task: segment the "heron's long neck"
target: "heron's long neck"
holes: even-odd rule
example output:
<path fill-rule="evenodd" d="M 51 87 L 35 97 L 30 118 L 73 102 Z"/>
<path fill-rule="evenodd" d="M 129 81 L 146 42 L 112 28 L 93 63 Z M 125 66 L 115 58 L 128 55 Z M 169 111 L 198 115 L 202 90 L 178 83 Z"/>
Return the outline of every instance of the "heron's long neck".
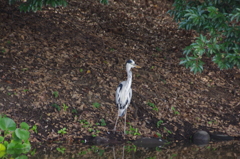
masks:
<path fill-rule="evenodd" d="M 132 83 L 132 74 L 131 70 L 127 70 L 127 79 L 126 84 L 127 82 L 127 87 L 130 88 Z"/>

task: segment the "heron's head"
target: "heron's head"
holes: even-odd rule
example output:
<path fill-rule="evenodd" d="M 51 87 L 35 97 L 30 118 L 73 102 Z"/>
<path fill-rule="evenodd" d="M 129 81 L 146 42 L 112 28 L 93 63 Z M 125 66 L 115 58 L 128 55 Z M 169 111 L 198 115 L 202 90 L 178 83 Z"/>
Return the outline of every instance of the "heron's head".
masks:
<path fill-rule="evenodd" d="M 136 68 L 142 68 L 140 66 L 136 65 L 134 61 L 131 59 L 127 61 L 126 64 L 127 70 L 129 68 L 130 69 L 135 67 Z"/>

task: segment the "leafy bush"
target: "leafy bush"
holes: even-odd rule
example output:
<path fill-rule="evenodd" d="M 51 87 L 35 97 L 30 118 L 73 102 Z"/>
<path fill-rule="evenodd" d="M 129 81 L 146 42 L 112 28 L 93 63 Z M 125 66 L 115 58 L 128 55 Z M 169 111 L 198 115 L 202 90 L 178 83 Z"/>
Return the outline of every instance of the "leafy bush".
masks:
<path fill-rule="evenodd" d="M 50 7 L 64 6 L 64 8 L 67 4 L 68 3 L 64 0 L 9 0 L 9 3 L 10 5 L 15 3 L 18 2 L 24 2 L 22 3 L 21 3 L 19 7 L 20 11 L 27 12 L 33 11 L 35 12 L 39 10 L 44 6 L 52 6 Z"/>
<path fill-rule="evenodd" d="M 240 16 L 240 1 L 238 0 L 197 0 L 175 0 L 174 9 L 169 11 L 170 15 L 173 16 L 175 21 L 180 22 L 178 27 L 188 30 L 196 30 L 199 34 L 194 43 L 189 46 L 185 47 L 183 53 L 185 57 L 181 59 L 180 64 L 186 65 L 185 66 L 195 73 L 202 71 L 204 63 L 201 58 L 204 56 L 212 57 L 212 61 L 217 64 L 220 69 L 227 69 L 235 67 L 240 68 L 240 28 L 239 24 Z"/>
<path fill-rule="evenodd" d="M 29 141 L 30 134 L 28 130 L 29 130 L 29 126 L 27 123 L 23 122 L 20 124 L 20 128 L 18 128 L 16 127 L 16 123 L 11 119 L 6 117 L 2 117 L 0 114 L 0 135 L 1 133 L 0 140 L 0 157 L 10 154 L 16 157 L 22 153 L 26 153 L 30 151 L 31 147 L 31 145 Z"/>

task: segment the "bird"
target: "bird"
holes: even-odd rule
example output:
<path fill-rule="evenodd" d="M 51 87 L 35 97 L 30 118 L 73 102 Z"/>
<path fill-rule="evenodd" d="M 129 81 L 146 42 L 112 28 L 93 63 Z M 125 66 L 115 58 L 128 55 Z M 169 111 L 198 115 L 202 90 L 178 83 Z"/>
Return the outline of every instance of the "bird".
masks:
<path fill-rule="evenodd" d="M 126 134 L 126 123 L 127 109 L 129 106 L 131 101 L 132 95 L 132 87 L 131 89 L 132 81 L 132 73 L 131 68 L 141 68 L 140 66 L 135 64 L 135 62 L 131 59 L 129 60 L 127 60 L 126 64 L 127 80 L 125 81 L 123 81 L 118 85 L 115 96 L 115 100 L 118 111 L 117 113 L 117 117 L 113 131 L 115 132 L 116 130 L 116 128 L 119 117 L 125 117 L 124 130 L 124 134 Z"/>

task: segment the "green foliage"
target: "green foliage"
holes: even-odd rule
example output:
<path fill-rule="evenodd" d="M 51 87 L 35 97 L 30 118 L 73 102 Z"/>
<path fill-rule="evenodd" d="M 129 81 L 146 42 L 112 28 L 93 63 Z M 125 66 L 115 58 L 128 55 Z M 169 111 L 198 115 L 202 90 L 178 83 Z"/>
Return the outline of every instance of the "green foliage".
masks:
<path fill-rule="evenodd" d="M 35 12 L 39 10 L 44 6 L 56 7 L 61 6 L 65 6 L 63 7 L 67 6 L 67 2 L 64 0 L 26 0 L 26 2 L 24 2 L 21 0 L 9 0 L 9 3 L 10 5 L 16 3 L 16 2 L 20 2 L 21 3 L 19 7 L 20 11 L 27 12 L 33 11 Z"/>
<path fill-rule="evenodd" d="M 147 102 L 147 105 L 153 108 L 152 109 L 152 110 L 157 111 L 158 111 L 158 110 L 157 106 L 153 103 L 149 102 Z"/>
<path fill-rule="evenodd" d="M 20 154 L 29 152 L 31 148 L 31 145 L 29 141 L 30 134 L 29 131 L 29 126 L 27 123 L 23 122 L 20 124 L 20 128 L 17 128 L 17 126 L 15 122 L 10 118 L 0 115 L 0 134 L 3 136 L 0 136 L 0 139 L 1 155 L 0 157 L 5 157 L 5 155 L 7 159 L 8 154 L 10 154 L 14 157 L 18 157 L 21 155 Z M 23 156 L 24 158 L 24 155 L 20 156 L 22 157 Z"/>
<path fill-rule="evenodd" d="M 52 94 L 56 99 L 59 95 L 59 92 L 57 91 L 53 91 Z"/>
<path fill-rule="evenodd" d="M 66 104 L 62 104 L 64 105 L 62 106 L 64 111 L 67 111 L 68 107 L 69 108 Z"/>
<path fill-rule="evenodd" d="M 62 147 L 57 147 L 56 149 L 57 151 L 62 153 L 63 155 L 65 152 L 66 148 Z"/>
<path fill-rule="evenodd" d="M 55 103 L 50 105 L 55 108 L 59 111 L 61 110 L 61 107 L 57 104 Z"/>
<path fill-rule="evenodd" d="M 94 102 L 93 105 L 93 107 L 98 108 L 102 105 L 101 104 L 97 102 Z"/>
<path fill-rule="evenodd" d="M 185 47 L 183 53 L 185 57 L 181 59 L 180 64 L 184 65 L 188 68 L 195 73 L 203 71 L 203 67 L 204 63 L 202 59 L 203 56 L 211 57 L 213 62 L 218 65 L 219 69 L 229 69 L 235 67 L 240 68 L 240 28 L 239 24 L 240 14 L 240 2 L 235 0 L 228 0 L 224 1 L 220 0 L 207 0 L 203 1 L 199 0 L 194 1 L 186 0 L 175 0 L 173 5 L 174 9 L 169 11 L 170 15 L 173 16 L 175 21 L 179 22 L 179 28 L 190 30 L 196 30 L 199 34 L 194 43 L 189 46 Z"/>
<path fill-rule="evenodd" d="M 128 145 L 124 147 L 127 152 L 136 152 L 137 148 L 137 146 L 135 145 Z"/>
<path fill-rule="evenodd" d="M 138 128 L 135 128 L 130 125 L 129 131 L 126 131 L 127 134 L 130 134 L 135 136 L 138 135 L 142 135 L 138 132 Z"/>
<path fill-rule="evenodd" d="M 33 125 L 31 129 L 29 130 L 32 130 L 36 133 L 38 133 L 37 129 L 37 125 Z"/>
<path fill-rule="evenodd" d="M 180 113 L 175 109 L 176 108 L 172 106 L 171 109 L 171 111 L 172 109 L 175 115 L 180 115 Z"/>
<path fill-rule="evenodd" d="M 100 0 L 100 3 L 105 5 L 109 4 L 109 1 L 107 0 Z"/>
<path fill-rule="evenodd" d="M 158 129 L 161 125 L 162 123 L 163 125 L 163 120 L 159 120 L 157 123 L 157 127 Z"/>
<path fill-rule="evenodd" d="M 100 119 L 100 123 L 96 123 L 96 125 L 105 126 L 106 126 L 106 123 L 104 119 Z"/>
<path fill-rule="evenodd" d="M 59 130 L 58 129 L 58 134 L 59 134 L 63 135 L 67 133 L 67 129 L 65 127 L 63 128 Z"/>

